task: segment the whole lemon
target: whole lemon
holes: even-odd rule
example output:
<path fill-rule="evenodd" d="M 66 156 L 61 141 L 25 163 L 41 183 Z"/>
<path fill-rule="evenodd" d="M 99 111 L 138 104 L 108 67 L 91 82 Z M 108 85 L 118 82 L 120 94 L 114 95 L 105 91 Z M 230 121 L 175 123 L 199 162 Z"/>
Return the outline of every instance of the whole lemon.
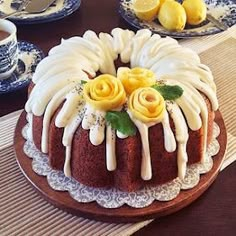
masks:
<path fill-rule="evenodd" d="M 204 1 L 205 0 L 184 0 L 182 4 L 186 12 L 187 18 L 187 23 L 191 25 L 197 25 L 204 21 L 206 18 L 206 11 L 207 13 L 206 5 Z"/>
<path fill-rule="evenodd" d="M 173 31 L 180 31 L 184 29 L 186 22 L 186 13 L 182 5 L 179 3 L 173 0 L 167 0 L 165 1 L 164 1 L 159 10 L 158 17 L 158 19 L 162 26 L 167 29 Z"/>

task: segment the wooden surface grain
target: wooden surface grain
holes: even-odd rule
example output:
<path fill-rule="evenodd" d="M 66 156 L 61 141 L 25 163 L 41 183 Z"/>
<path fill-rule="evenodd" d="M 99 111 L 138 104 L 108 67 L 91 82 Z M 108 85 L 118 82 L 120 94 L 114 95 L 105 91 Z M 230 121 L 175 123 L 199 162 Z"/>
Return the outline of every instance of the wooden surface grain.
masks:
<path fill-rule="evenodd" d="M 234 163 L 220 174 L 210 188 L 197 200 L 191 205 L 172 215 L 157 219 L 152 223 L 135 234 L 136 235 L 196 235 L 224 235 L 226 236 L 235 235 L 236 229 L 236 180 L 235 176 L 236 170 L 236 163 Z M 76 35 L 82 35 L 86 30 L 90 29 L 96 32 L 109 32 L 115 27 L 119 27 L 133 29 L 118 15 L 118 0 L 101 0 L 97 1 L 91 0 L 84 0 L 78 10 L 69 17 L 54 22 L 43 24 L 18 26 L 18 39 L 27 41 L 37 45 L 47 54 L 50 48 L 60 43 L 61 38 L 67 38 Z M 26 88 L 16 92 L 4 95 L 0 95 L 0 116 L 2 116 L 16 110 L 23 108 L 27 98 L 27 90 Z"/>

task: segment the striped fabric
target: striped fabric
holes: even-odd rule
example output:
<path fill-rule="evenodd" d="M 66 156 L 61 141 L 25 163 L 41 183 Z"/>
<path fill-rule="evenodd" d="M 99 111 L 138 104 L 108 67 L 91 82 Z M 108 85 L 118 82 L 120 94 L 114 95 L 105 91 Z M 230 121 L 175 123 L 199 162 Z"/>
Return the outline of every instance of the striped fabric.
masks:
<path fill-rule="evenodd" d="M 223 32 L 218 34 L 207 36 L 200 37 L 191 39 L 184 39 L 180 40 L 180 44 L 183 46 L 191 48 L 199 54 L 215 46 L 229 38 L 236 38 L 236 25 L 234 25 L 226 31 Z"/>
<path fill-rule="evenodd" d="M 71 235 L 89 235 L 93 236 L 108 235 L 130 235 L 151 222 L 152 220 L 137 223 L 123 224 L 117 224 L 105 223 L 86 219 L 69 214 L 58 209 L 47 202 L 35 192 L 26 180 L 20 170 L 15 160 L 13 149 L 13 136 L 15 125 L 21 111 L 17 111 L 0 119 L 0 235 L 3 236 L 15 235 L 20 236 L 33 236 Z M 203 40 L 198 39 L 181 41 L 181 43 L 201 53 L 201 60 L 212 69 L 217 86 L 220 105 L 220 109 L 224 117 L 228 133 L 228 148 L 222 170 L 236 160 L 236 119 L 235 121 L 236 107 L 231 105 L 236 103 L 236 92 L 232 89 L 236 87 L 235 75 L 236 71 L 235 57 L 236 53 L 236 40 L 233 33 L 232 27 L 229 32 L 207 37 Z M 217 54 L 217 58 L 221 58 L 220 62 L 214 59 Z M 212 38 L 212 43 L 209 42 Z"/>
<path fill-rule="evenodd" d="M 21 172 L 16 162 L 13 147 L 13 136 L 16 123 L 22 110 L 10 114 L 0 119 L 0 235 L 3 236 L 15 235 L 20 236 L 47 236 L 58 235 L 95 236 L 103 236 L 130 235 L 151 222 L 152 220 L 145 221 L 137 223 L 123 224 L 107 223 L 95 221 L 72 215 L 56 208 L 43 199 L 40 195 L 35 192 L 32 187 L 27 181 Z"/>

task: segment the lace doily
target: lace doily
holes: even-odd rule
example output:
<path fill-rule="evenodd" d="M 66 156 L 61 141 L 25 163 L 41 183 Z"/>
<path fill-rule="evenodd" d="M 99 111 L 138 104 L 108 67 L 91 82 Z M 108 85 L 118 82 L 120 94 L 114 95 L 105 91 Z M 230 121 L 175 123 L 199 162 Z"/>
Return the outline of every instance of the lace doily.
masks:
<path fill-rule="evenodd" d="M 49 165 L 49 160 L 46 154 L 41 153 L 35 146 L 31 139 L 28 131 L 29 129 L 29 123 L 22 129 L 22 134 L 26 141 L 24 145 L 24 151 L 27 156 L 33 159 L 32 164 L 33 171 L 38 174 L 47 178 L 48 183 L 51 187 L 53 189 L 57 191 L 68 191 L 72 198 L 81 203 L 87 203 L 95 201 L 101 206 L 107 208 L 118 208 L 125 204 L 135 208 L 141 208 L 149 206 L 154 200 L 163 201 L 169 201 L 177 197 L 180 191 L 190 189 L 196 186 L 200 180 L 200 174 L 204 174 L 211 170 L 213 163 L 212 157 L 218 153 L 220 147 L 219 143 L 216 139 L 220 133 L 220 127 L 214 122 L 213 135 L 213 140 L 209 146 L 207 152 L 207 161 L 203 164 L 194 164 L 188 167 L 185 179 L 182 181 L 178 178 L 172 181 L 157 187 L 150 187 L 134 192 L 123 192 L 113 188 L 108 189 L 106 188 L 95 188 L 86 186 L 80 183 L 71 177 L 66 177 L 62 171 L 53 170 Z"/>

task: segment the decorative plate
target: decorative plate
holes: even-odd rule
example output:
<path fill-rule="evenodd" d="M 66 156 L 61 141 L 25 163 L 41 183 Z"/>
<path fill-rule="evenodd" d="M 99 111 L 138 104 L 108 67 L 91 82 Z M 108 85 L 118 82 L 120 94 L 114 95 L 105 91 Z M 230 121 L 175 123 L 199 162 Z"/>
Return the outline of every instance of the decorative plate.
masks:
<path fill-rule="evenodd" d="M 34 14 L 30 14 L 26 12 L 23 11 L 23 12 L 8 18 L 18 24 L 29 24 L 44 23 L 53 21 L 58 20 L 67 16 L 71 14 L 79 8 L 81 3 L 81 0 L 56 0 L 45 12 Z M 3 15 L 8 14 L 18 9 L 21 4 L 22 4 L 22 0 L 14 0 L 10 1 L 4 0 L 0 0 L 0 16 Z"/>
<path fill-rule="evenodd" d="M 129 24 L 138 29 L 144 29 L 142 28 L 150 29 L 153 33 L 157 33 L 164 36 L 171 36 L 175 38 L 188 38 L 201 36 L 215 34 L 221 32 L 221 30 L 213 25 L 212 23 L 207 20 L 196 26 L 186 25 L 185 29 L 181 32 L 177 32 L 169 31 L 162 27 L 158 21 L 159 20 L 150 21 L 152 22 L 143 21 L 137 18 L 134 13 L 132 9 L 132 0 L 120 0 L 120 6 L 119 11 L 121 15 Z M 208 9 L 208 13 L 209 13 L 221 22 L 230 27 L 236 23 L 236 0 L 205 0 Z"/>
<path fill-rule="evenodd" d="M 31 79 L 37 65 L 43 58 L 44 54 L 41 49 L 40 49 L 36 46 L 33 44 L 24 41 L 20 41 L 18 42 L 19 54 L 19 58 L 17 67 L 13 74 L 12 74 L 10 78 L 6 79 L 0 80 L 0 94 L 2 94 L 18 90 L 28 85 Z"/>

